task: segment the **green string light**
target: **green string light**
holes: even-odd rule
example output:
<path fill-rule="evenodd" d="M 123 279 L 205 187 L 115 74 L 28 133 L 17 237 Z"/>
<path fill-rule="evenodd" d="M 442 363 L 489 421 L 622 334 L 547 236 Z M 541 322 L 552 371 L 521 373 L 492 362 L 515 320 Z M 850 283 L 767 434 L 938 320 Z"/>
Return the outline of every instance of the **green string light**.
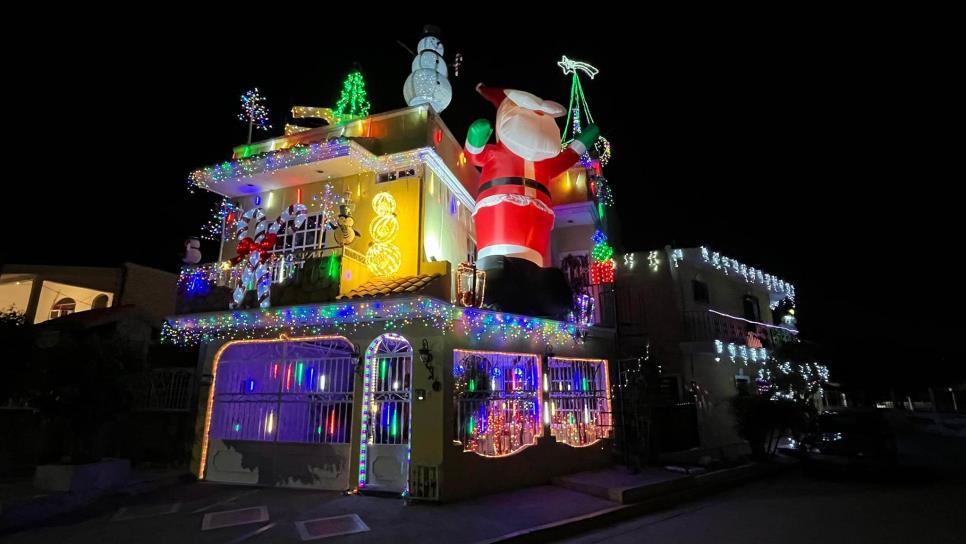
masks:
<path fill-rule="evenodd" d="M 367 98 L 367 93 L 365 87 L 365 82 L 360 71 L 356 70 L 348 75 L 344 82 L 340 97 L 334 110 L 336 117 L 343 121 L 368 116 L 371 105 Z"/>

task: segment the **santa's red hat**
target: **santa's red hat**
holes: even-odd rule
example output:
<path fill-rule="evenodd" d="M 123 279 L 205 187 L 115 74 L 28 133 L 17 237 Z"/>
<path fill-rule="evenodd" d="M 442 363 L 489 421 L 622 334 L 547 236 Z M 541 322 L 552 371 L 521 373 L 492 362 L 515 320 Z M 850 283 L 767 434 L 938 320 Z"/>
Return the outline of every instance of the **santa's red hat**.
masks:
<path fill-rule="evenodd" d="M 506 93 L 504 88 L 486 86 L 479 82 L 476 87 L 477 92 L 483 96 L 488 101 L 498 108 L 506 97 Z"/>
<path fill-rule="evenodd" d="M 494 87 L 488 87 L 480 83 L 476 88 L 480 94 L 497 108 L 499 108 L 505 99 L 509 98 L 514 103 L 526 109 L 533 110 L 555 117 L 561 116 L 567 111 L 563 106 L 556 102 L 548 100 L 544 100 L 528 92 L 519 90 Z"/>

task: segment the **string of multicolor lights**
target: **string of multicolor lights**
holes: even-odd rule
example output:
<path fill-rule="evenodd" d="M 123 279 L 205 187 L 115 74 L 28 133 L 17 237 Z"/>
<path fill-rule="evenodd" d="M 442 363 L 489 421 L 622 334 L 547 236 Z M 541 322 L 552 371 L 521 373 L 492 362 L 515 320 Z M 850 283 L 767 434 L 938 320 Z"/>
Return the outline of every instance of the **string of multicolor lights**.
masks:
<path fill-rule="evenodd" d="M 269 112 L 265 102 L 265 97 L 260 94 L 258 88 L 254 88 L 240 96 L 242 112 L 238 114 L 238 119 L 247 122 L 253 127 L 263 130 L 267 130 L 272 127 L 269 123 Z"/>
<path fill-rule="evenodd" d="M 240 182 L 257 175 L 266 174 L 287 168 L 346 156 L 361 170 L 381 173 L 395 171 L 417 164 L 425 164 L 454 194 L 464 206 L 472 209 L 475 201 L 432 147 L 428 147 L 387 155 L 377 156 L 355 143 L 343 138 L 336 138 L 325 142 L 294 146 L 253 157 L 241 158 L 196 170 L 189 175 L 188 186 L 213 190 L 220 184 Z"/>
<path fill-rule="evenodd" d="M 575 324 L 512 314 L 460 307 L 426 297 L 389 300 L 295 306 L 179 316 L 170 319 L 162 325 L 162 338 L 163 342 L 181 345 L 191 345 L 219 340 L 228 340 L 275 336 L 282 333 L 301 335 L 317 335 L 326 331 L 353 333 L 362 327 L 377 323 L 389 331 L 418 323 L 424 323 L 443 332 L 454 332 L 478 340 L 489 338 L 504 340 L 529 340 L 542 344 L 557 344 L 580 341 Z"/>
<path fill-rule="evenodd" d="M 336 138 L 326 142 L 303 145 L 297 145 L 271 153 L 258 156 L 234 160 L 196 170 L 189 175 L 189 183 L 200 188 L 209 188 L 214 184 L 239 181 L 253 176 L 294 166 L 346 156 L 350 154 L 350 144 L 345 138 Z"/>
<path fill-rule="evenodd" d="M 204 240 L 213 241 L 221 241 L 224 236 L 225 220 L 233 213 L 238 211 L 233 203 L 228 198 L 222 198 L 220 202 L 215 203 L 211 211 L 211 215 L 207 221 L 201 228 L 200 238 Z"/>

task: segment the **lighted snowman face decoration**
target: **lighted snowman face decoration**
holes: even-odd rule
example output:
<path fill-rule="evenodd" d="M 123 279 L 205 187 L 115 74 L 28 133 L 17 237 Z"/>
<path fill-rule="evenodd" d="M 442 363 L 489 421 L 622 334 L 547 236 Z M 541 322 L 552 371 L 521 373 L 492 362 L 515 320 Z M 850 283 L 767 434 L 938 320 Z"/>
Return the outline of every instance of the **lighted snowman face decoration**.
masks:
<path fill-rule="evenodd" d="M 347 245 L 352 244 L 358 234 L 354 229 L 354 220 L 347 206 L 343 205 L 340 208 L 340 213 L 338 217 L 335 232 L 336 239 L 340 245 Z"/>
<path fill-rule="evenodd" d="M 506 90 L 506 98 L 500 103 L 496 118 L 496 137 L 511 151 L 525 160 L 535 162 L 554 157 L 560 153 L 561 149 L 560 141 L 562 136 L 554 118 L 565 114 L 563 106 L 555 102 L 542 99 L 528 92 L 516 90 Z"/>

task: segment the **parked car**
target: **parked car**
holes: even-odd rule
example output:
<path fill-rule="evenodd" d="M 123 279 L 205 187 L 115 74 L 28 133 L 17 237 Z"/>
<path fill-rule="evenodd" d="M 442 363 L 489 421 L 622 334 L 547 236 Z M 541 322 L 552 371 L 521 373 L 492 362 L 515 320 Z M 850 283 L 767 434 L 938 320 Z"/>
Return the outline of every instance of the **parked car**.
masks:
<path fill-rule="evenodd" d="M 801 443 L 793 436 L 784 436 L 779 439 L 777 446 L 777 453 L 791 457 L 799 458 L 803 457 L 804 453 L 801 447 Z"/>
<path fill-rule="evenodd" d="M 897 455 L 896 436 L 882 412 L 876 411 L 843 410 L 845 411 L 825 412 L 818 416 L 812 428 L 803 436 L 799 448 L 807 467 L 813 467 L 817 465 L 831 465 L 862 468 L 887 468 L 895 465 Z"/>

